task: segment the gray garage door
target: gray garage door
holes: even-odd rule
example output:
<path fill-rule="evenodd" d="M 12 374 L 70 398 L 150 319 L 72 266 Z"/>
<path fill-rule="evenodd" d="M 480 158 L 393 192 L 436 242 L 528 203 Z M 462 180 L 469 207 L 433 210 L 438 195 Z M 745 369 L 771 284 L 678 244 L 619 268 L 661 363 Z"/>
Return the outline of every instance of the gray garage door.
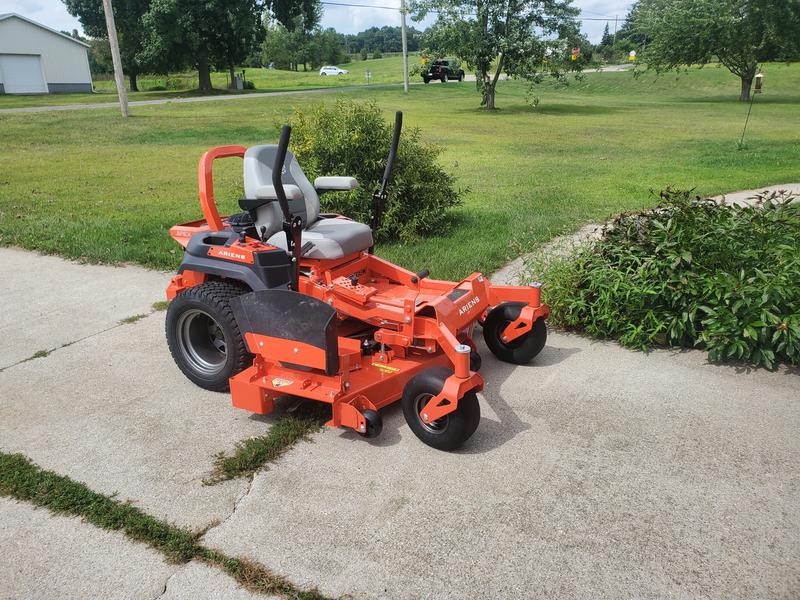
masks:
<path fill-rule="evenodd" d="M 41 63 L 41 57 L 37 55 L 0 54 L 0 71 L 5 92 L 15 94 L 45 93 L 48 91 L 44 78 Z"/>

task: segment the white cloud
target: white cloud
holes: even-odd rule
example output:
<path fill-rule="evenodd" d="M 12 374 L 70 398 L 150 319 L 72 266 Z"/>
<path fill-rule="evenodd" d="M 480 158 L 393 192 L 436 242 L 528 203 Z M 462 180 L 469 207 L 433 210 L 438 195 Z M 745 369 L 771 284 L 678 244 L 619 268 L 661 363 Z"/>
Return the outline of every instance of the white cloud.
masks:
<path fill-rule="evenodd" d="M 0 5 L 0 13 L 16 13 L 56 30 L 72 32 L 73 28 L 83 32 L 79 20 L 68 13 L 64 4 L 59 0 L 1 0 Z"/>
<path fill-rule="evenodd" d="M 323 5 L 324 11 L 322 22 L 322 27 L 332 27 L 343 33 L 355 33 L 374 26 L 381 27 L 385 25 L 392 26 L 400 24 L 399 12 L 390 10 L 359 7 L 348 7 Z M 54 29 L 70 31 L 74 29 L 82 30 L 79 21 L 68 13 L 62 0 L 1 0 L 0 12 L 15 12 Z M 582 29 L 592 42 L 598 42 L 601 38 L 604 27 L 607 21 L 612 31 L 614 26 L 614 16 L 618 14 L 620 26 L 632 2 L 631 0 L 574 0 L 574 5 L 582 9 Z M 387 6 L 399 6 L 399 0 L 351 0 L 357 4 L 371 4 Z M 419 24 L 408 19 L 408 25 L 422 30 L 434 20 L 431 16 Z M 604 17 L 608 20 L 590 21 L 584 19 Z M 349 0 L 336 0 L 344 2 Z"/>

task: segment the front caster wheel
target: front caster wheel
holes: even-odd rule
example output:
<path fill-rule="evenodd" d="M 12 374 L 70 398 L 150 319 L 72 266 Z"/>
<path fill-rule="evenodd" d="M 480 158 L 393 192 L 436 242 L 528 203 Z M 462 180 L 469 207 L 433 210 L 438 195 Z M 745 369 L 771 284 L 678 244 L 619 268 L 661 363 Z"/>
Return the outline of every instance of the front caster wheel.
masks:
<path fill-rule="evenodd" d="M 483 331 L 485 342 L 494 355 L 503 361 L 515 364 L 527 364 L 544 348 L 547 337 L 547 329 L 543 319 L 537 319 L 533 324 L 532 329 L 520 337 L 508 342 L 502 341 L 502 334 L 506 327 L 518 318 L 525 304 L 520 302 L 505 302 L 493 308 L 487 316 L 483 325 Z"/>
<path fill-rule="evenodd" d="M 366 421 L 366 432 L 359 432 L 360 435 L 366 438 L 375 438 L 381 433 L 383 425 L 382 418 L 378 412 L 368 409 L 362 412 L 363 415 Z"/>
<path fill-rule="evenodd" d="M 401 402 L 405 419 L 411 429 L 420 440 L 434 448 L 448 451 L 455 450 L 468 440 L 477 428 L 480 420 L 480 409 L 477 396 L 474 391 L 469 391 L 459 400 L 457 409 L 435 421 L 426 424 L 420 416 L 420 412 L 432 398 L 440 393 L 446 380 L 454 372 L 441 366 L 424 370 L 411 379 L 405 386 Z"/>

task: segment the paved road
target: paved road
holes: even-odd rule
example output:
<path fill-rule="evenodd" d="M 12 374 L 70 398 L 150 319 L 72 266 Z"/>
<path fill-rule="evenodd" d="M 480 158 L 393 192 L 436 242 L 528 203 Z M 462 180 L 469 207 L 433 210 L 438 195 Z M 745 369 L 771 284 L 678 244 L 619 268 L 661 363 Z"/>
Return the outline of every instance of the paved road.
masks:
<path fill-rule="evenodd" d="M 350 432 L 325 429 L 249 482 L 243 479 L 216 486 L 201 484 L 217 452 L 230 450 L 237 441 L 265 432 L 275 417 L 256 418 L 231 408 L 228 395 L 205 392 L 191 385 L 173 366 L 163 339 L 163 313 L 154 313 L 132 324 L 118 325 L 127 316 L 148 312 L 151 303 L 162 298 L 168 275 L 131 268 L 84 266 L 13 249 L 0 249 L 0 279 L 13 282 L 25 272 L 36 272 L 0 298 L 0 336 L 5 369 L 0 374 L 0 450 L 26 453 L 37 463 L 131 502 L 153 514 L 192 528 L 213 525 L 203 538 L 208 545 L 258 560 L 300 584 L 315 584 L 330 595 L 351 594 L 356 598 L 510 598 L 566 597 L 789 598 L 800 593 L 800 379 L 796 370 L 771 373 L 707 364 L 703 353 L 659 351 L 644 355 L 576 336 L 552 333 L 544 351 L 530 367 L 501 364 L 484 350 L 482 423 L 467 448 L 452 454 L 433 451 L 414 438 L 396 406 L 386 410 L 383 435 L 370 442 Z M 106 597 L 152 597 L 154 589 L 165 589 L 171 598 L 248 596 L 216 571 L 195 564 L 177 568 L 119 535 L 101 535 L 89 525 L 4 500 L 0 505 L 0 581 L 12 581 L 12 598 L 83 597 L 110 586 Z M 45 357 L 17 363 L 18 358 L 50 346 L 58 348 Z M 34 323 L 35 340 L 24 323 Z"/>
<path fill-rule="evenodd" d="M 795 201 L 800 201 L 800 183 L 786 183 L 749 190 L 740 191 L 714 196 L 713 199 L 729 204 L 746 205 L 751 205 L 756 201 L 755 197 L 763 193 L 781 192 L 784 191 L 795 197 Z"/>
<path fill-rule="evenodd" d="M 128 102 L 130 107 L 157 105 L 176 103 L 185 103 L 219 101 L 227 101 L 290 95 L 332 93 L 332 92 L 393 87 L 398 87 L 403 84 L 379 84 L 377 85 L 364 85 L 284 91 L 247 93 L 243 94 L 227 94 L 179 98 L 171 98 L 148 100 L 137 100 Z M 9 108 L 0 109 L 0 114 L 37 113 L 44 112 L 119 108 L 119 102 L 98 102 L 96 103 L 86 103 L 62 105 Z M 630 65 L 613 65 L 604 67 L 593 72 L 614 72 L 627 70 Z M 474 74 L 466 74 L 464 81 L 473 82 L 477 79 Z M 412 81 L 410 85 L 422 85 L 421 81 Z M 501 80 L 507 80 L 508 76 L 502 73 Z"/>
<path fill-rule="evenodd" d="M 397 87 L 403 84 L 382 84 L 378 85 L 366 85 L 323 88 L 315 88 L 304 90 L 299 90 L 234 94 L 222 94 L 218 95 L 129 101 L 129 107 L 145 106 L 178 103 L 186 103 L 220 101 L 229 101 L 282 96 L 306 94 L 320 94 L 352 90 Z M 29 113 L 118 108 L 119 102 L 99 102 L 97 103 L 88 103 L 48 106 L 41 106 L 0 109 L 0 114 Z"/>

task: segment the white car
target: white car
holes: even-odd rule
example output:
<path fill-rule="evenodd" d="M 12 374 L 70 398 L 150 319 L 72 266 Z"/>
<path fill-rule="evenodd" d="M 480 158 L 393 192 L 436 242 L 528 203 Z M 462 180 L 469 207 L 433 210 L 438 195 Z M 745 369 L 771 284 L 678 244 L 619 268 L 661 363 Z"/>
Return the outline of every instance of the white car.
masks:
<path fill-rule="evenodd" d="M 319 70 L 319 75 L 323 76 L 332 75 L 345 75 L 349 73 L 349 71 L 340 68 L 335 66 L 324 66 Z"/>

